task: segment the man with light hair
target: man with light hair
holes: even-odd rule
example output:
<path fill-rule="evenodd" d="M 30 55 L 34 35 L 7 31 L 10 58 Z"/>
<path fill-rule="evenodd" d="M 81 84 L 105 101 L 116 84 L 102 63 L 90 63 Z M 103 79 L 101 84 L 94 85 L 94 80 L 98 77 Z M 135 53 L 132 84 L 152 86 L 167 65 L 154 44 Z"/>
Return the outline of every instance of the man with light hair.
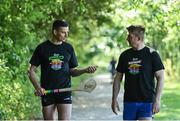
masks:
<path fill-rule="evenodd" d="M 151 48 L 146 46 L 144 40 L 145 28 L 142 26 L 136 25 L 132 25 L 128 27 L 127 26 L 128 34 L 127 40 L 131 48 L 130 48 L 126 50 L 120 55 L 118 64 L 116 70 L 117 72 L 114 81 L 113 85 L 112 106 L 112 111 L 116 114 L 118 114 L 119 108 L 118 102 L 117 100 L 118 94 L 120 90 L 120 86 L 124 75 L 125 75 L 124 92 L 124 100 L 123 119 L 126 120 L 152 120 L 152 115 L 159 112 L 160 110 L 161 97 L 162 93 L 164 77 L 164 66 L 159 55 L 155 50 Z M 154 78 L 154 77 L 156 78 L 156 83 Z"/>

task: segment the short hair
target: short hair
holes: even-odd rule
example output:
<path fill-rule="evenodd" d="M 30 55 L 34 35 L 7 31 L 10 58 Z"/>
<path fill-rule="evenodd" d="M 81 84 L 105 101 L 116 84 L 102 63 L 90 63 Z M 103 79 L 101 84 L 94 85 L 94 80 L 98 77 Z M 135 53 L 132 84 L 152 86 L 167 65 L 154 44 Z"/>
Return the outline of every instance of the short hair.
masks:
<path fill-rule="evenodd" d="M 130 32 L 136 35 L 136 36 L 144 38 L 145 29 L 146 28 L 140 25 L 132 25 L 126 28 L 128 31 L 129 32 Z"/>
<path fill-rule="evenodd" d="M 68 23 L 66 21 L 62 20 L 55 20 L 53 23 L 52 27 L 52 31 L 56 29 L 56 30 L 60 27 L 68 27 Z"/>

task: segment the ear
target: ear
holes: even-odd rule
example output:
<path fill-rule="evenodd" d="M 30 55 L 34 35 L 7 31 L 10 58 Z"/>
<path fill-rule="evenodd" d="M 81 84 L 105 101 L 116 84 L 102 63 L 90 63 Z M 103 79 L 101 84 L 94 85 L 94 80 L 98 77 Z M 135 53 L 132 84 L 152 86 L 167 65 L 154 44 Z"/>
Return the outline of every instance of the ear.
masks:
<path fill-rule="evenodd" d="M 57 35 L 57 32 L 54 28 L 53 33 L 55 35 Z"/>

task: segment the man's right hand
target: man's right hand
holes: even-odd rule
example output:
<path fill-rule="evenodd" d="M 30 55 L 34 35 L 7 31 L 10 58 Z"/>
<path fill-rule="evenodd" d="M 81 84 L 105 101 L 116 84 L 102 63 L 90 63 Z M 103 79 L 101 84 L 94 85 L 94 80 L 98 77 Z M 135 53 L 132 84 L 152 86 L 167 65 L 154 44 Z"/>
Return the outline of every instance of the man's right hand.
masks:
<path fill-rule="evenodd" d="M 35 90 L 34 94 L 37 96 L 41 96 L 45 95 L 45 89 L 43 88 L 39 88 Z"/>
<path fill-rule="evenodd" d="M 112 99 L 112 102 L 111 107 L 113 112 L 117 115 L 119 115 L 120 110 L 118 102 L 115 98 L 113 101 Z"/>
<path fill-rule="evenodd" d="M 97 70 L 98 66 L 94 65 L 92 66 L 90 66 L 85 69 L 85 72 L 88 73 L 93 73 Z"/>

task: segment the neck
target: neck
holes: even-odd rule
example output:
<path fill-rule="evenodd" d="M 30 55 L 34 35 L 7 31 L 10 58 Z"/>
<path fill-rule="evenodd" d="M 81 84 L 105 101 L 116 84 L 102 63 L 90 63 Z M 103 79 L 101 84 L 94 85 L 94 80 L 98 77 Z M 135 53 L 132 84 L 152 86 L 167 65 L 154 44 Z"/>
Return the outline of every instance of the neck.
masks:
<path fill-rule="evenodd" d="M 58 45 L 62 44 L 62 41 L 59 41 L 55 39 L 52 39 L 50 40 L 53 44 Z"/>
<path fill-rule="evenodd" d="M 133 47 L 134 50 L 140 50 L 144 48 L 145 46 L 145 44 L 143 43 L 138 44 L 136 47 Z"/>

